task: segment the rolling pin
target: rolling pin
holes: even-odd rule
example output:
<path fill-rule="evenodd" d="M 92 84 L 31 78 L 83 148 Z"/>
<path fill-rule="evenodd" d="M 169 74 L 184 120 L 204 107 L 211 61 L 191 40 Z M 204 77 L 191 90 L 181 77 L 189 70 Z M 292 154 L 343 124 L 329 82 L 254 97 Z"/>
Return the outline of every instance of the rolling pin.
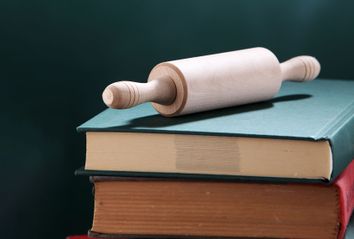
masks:
<path fill-rule="evenodd" d="M 316 58 L 309 56 L 298 56 L 280 64 L 276 56 L 267 49 L 258 47 L 247 49 L 165 62 L 156 65 L 149 74 L 148 83 L 141 83 L 126 81 L 120 81 L 107 86 L 102 95 L 104 103 L 109 107 L 119 109 L 129 108 L 145 102 L 152 102 L 153 107 L 162 115 L 169 117 L 228 107 L 267 100 L 273 97 L 278 92 L 283 81 L 296 81 L 301 82 L 315 79 L 320 71 L 320 65 Z"/>

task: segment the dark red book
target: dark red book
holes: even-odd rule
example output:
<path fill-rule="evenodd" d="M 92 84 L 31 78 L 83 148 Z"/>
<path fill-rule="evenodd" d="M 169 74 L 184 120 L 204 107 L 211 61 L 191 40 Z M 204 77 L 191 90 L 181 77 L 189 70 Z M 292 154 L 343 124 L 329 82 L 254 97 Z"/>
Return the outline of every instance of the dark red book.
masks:
<path fill-rule="evenodd" d="M 90 237 L 89 237 L 86 235 L 74 235 L 66 237 L 66 239 L 94 239 Z"/>
<path fill-rule="evenodd" d="M 349 222 L 354 206 L 354 159 L 343 172 L 336 180 L 334 184 L 338 189 L 339 196 L 340 212 L 340 223 L 341 225 L 338 238 L 343 238 L 345 233 L 346 228 Z"/>
<path fill-rule="evenodd" d="M 207 237 L 212 238 L 229 237 L 235 238 L 242 237 L 257 238 L 261 237 L 278 238 L 303 238 L 305 234 L 307 238 L 320 238 L 343 239 L 354 205 L 353 195 L 354 187 L 354 160 L 331 185 L 292 183 L 255 183 L 238 181 L 185 179 L 110 177 L 92 177 L 95 187 L 95 204 L 94 221 L 89 236 L 96 238 L 122 238 L 127 237 L 152 238 L 161 237 L 168 238 L 185 237 L 194 238 Z"/>
<path fill-rule="evenodd" d="M 339 205 L 339 227 L 338 238 L 340 239 L 344 238 L 349 239 L 348 234 L 349 232 L 346 233 L 347 226 L 349 228 L 354 227 L 354 219 L 349 223 L 350 218 L 352 214 L 354 206 L 354 199 L 353 195 L 354 191 L 354 160 L 349 165 L 337 179 L 331 187 L 335 187 L 337 189 Z M 86 235 L 77 235 L 75 236 L 69 236 L 65 239 L 93 239 L 96 237 L 90 237 Z M 98 237 L 102 237 L 102 234 L 91 233 L 91 235 L 97 235 Z M 105 234 L 110 238 L 115 238 L 116 235 L 109 235 Z M 348 226 L 348 224 L 353 226 Z M 350 233 L 354 234 L 353 232 Z"/>

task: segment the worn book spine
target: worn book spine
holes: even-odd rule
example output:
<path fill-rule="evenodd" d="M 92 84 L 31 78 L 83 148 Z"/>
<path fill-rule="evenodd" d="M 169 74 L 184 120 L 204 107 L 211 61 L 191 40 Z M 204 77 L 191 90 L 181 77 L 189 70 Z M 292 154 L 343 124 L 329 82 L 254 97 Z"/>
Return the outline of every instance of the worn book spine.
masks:
<path fill-rule="evenodd" d="M 340 222 L 341 224 L 338 238 L 341 239 L 344 237 L 346 229 L 353 211 L 354 205 L 354 158 L 352 161 L 339 177 L 338 177 L 334 183 L 334 185 L 338 188 L 340 208 Z"/>
<path fill-rule="evenodd" d="M 326 130 L 327 132 L 325 133 L 329 139 L 333 156 L 333 169 L 331 178 L 334 179 L 341 174 L 341 173 L 346 167 L 350 162 L 350 161 L 354 156 L 354 119 L 353 115 L 354 109 L 354 102 L 347 106 L 342 112 L 335 122 Z"/>

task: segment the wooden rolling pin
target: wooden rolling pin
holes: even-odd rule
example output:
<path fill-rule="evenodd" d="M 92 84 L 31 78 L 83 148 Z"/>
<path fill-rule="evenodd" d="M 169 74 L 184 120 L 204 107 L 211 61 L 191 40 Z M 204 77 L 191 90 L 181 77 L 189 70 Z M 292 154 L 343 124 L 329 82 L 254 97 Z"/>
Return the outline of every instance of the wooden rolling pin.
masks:
<path fill-rule="evenodd" d="M 252 48 L 248 49 L 191 58 L 160 63 L 151 70 L 147 83 L 140 83 L 125 81 L 116 82 L 106 87 L 102 95 L 104 101 L 107 106 L 118 109 L 129 108 L 145 102 L 152 102 L 154 108 L 161 114 L 169 117 L 250 103 L 267 100 L 277 94 L 282 82 L 287 80 L 303 82 L 315 79 L 320 71 L 320 63 L 312 56 L 298 56 L 280 64 L 276 56 L 270 51 L 264 48 Z"/>

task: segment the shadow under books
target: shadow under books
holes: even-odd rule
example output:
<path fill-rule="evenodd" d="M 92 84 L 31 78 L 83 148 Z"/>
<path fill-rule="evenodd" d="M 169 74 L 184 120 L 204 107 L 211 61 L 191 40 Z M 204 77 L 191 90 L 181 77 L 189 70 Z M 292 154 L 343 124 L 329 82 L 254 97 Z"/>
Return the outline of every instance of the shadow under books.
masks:
<path fill-rule="evenodd" d="M 276 97 L 264 102 L 250 104 L 221 109 L 198 113 L 193 114 L 184 116 L 174 117 L 170 118 L 161 116 L 160 114 L 151 115 L 134 119 L 124 126 L 110 127 L 110 129 L 130 129 L 138 127 L 147 127 L 151 128 L 158 127 L 164 127 L 187 123 L 202 120 L 220 117 L 224 116 L 244 113 L 248 112 L 261 110 L 273 107 L 274 104 L 280 102 L 301 100 L 313 97 L 312 95 L 306 94 L 294 94 L 292 95 L 288 95 Z"/>

